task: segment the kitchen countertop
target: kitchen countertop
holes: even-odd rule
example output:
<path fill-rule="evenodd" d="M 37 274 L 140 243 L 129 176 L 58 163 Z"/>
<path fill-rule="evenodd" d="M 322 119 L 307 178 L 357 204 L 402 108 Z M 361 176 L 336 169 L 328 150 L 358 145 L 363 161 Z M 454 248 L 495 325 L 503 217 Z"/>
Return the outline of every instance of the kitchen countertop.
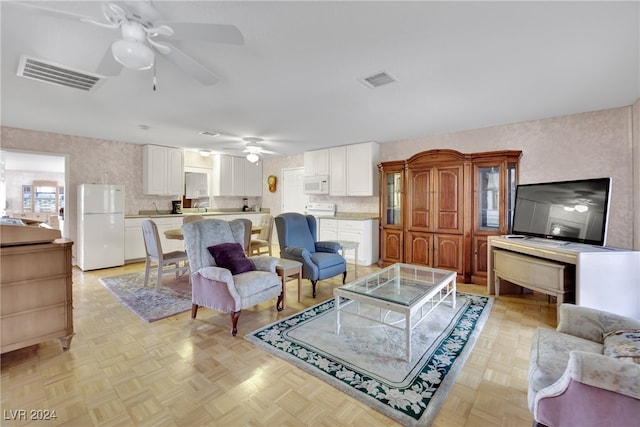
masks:
<path fill-rule="evenodd" d="M 376 213 L 354 212 L 346 213 L 348 212 L 341 212 L 334 215 L 336 216 L 319 216 L 320 219 L 326 219 L 349 220 L 368 220 L 379 219 L 379 215 Z"/>
<path fill-rule="evenodd" d="M 212 210 L 205 212 L 193 210 L 189 211 L 184 208 L 182 214 L 172 214 L 168 211 L 160 211 L 159 213 L 155 211 L 140 211 L 139 214 L 129 214 L 125 215 L 125 218 L 168 218 L 175 217 L 179 218 L 191 215 L 213 216 L 220 215 L 256 214 L 266 214 L 270 212 L 268 210 L 254 211 L 230 210 Z"/>

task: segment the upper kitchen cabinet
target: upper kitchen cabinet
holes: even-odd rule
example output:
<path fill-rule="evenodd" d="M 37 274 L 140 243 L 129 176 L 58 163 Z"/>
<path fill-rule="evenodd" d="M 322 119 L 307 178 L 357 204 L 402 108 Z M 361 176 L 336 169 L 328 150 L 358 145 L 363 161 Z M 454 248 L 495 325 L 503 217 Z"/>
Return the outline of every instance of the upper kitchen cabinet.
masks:
<path fill-rule="evenodd" d="M 213 196 L 262 196 L 262 164 L 259 162 L 255 164 L 248 161 L 243 157 L 237 157 L 225 155 L 213 155 Z"/>
<path fill-rule="evenodd" d="M 243 159 L 245 163 L 244 167 L 245 171 L 245 191 L 243 196 L 256 197 L 261 197 L 263 194 L 263 171 L 262 162 L 251 163 L 245 159 Z"/>
<path fill-rule="evenodd" d="M 329 149 L 323 149 L 319 150 L 307 151 L 304 154 L 304 176 L 329 175 L 330 171 L 329 166 Z"/>
<path fill-rule="evenodd" d="M 205 169 L 199 170 L 196 168 L 189 168 L 185 167 L 185 199 L 196 199 L 205 197 L 209 197 L 210 170 Z"/>
<path fill-rule="evenodd" d="M 365 142 L 346 146 L 346 196 L 373 196 L 378 194 L 378 180 L 377 165 L 379 161 L 379 144 L 375 142 Z"/>
<path fill-rule="evenodd" d="M 335 196 L 374 196 L 378 194 L 378 183 L 377 164 L 379 161 L 379 144 L 371 142 L 334 147 L 329 149 L 329 175 L 330 195 Z"/>
<path fill-rule="evenodd" d="M 184 191 L 184 174 L 183 151 L 177 148 L 151 145 L 143 145 L 143 193 L 150 195 L 164 195 L 173 196 L 182 195 Z"/>
<path fill-rule="evenodd" d="M 329 190 L 329 194 L 333 196 L 347 196 L 347 173 L 346 169 L 347 165 L 346 156 L 347 151 L 346 146 L 330 147 L 329 150 L 329 163 L 330 169 Z"/>

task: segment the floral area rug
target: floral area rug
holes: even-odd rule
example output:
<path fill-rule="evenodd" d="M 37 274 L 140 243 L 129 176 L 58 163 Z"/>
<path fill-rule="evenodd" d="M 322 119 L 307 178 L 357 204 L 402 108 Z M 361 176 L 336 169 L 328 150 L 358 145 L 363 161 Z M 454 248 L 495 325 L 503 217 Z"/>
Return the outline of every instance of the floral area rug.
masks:
<path fill-rule="evenodd" d="M 136 272 L 122 275 L 100 278 L 100 282 L 109 290 L 126 306 L 142 319 L 148 322 L 152 322 L 190 310 L 192 305 L 191 288 L 187 274 L 176 279 L 174 274 L 167 274 L 163 276 L 163 284 L 157 292 L 155 288 L 156 275 L 151 273 L 148 285 L 144 288 L 144 272 Z"/>
<path fill-rule="evenodd" d="M 491 298 L 457 292 L 456 309 L 452 309 L 448 301 L 440 305 L 412 330 L 412 358 L 410 362 L 405 361 L 405 332 L 348 314 L 341 314 L 341 333 L 336 335 L 336 317 L 333 299 L 248 334 L 245 338 L 273 354 L 286 360 L 399 422 L 409 426 L 427 426 L 432 423 L 489 316 L 493 303 Z M 360 304 L 360 314 L 382 315 L 388 323 L 404 325 L 404 316 Z M 349 304 L 346 309 L 354 311 L 357 304 Z"/>

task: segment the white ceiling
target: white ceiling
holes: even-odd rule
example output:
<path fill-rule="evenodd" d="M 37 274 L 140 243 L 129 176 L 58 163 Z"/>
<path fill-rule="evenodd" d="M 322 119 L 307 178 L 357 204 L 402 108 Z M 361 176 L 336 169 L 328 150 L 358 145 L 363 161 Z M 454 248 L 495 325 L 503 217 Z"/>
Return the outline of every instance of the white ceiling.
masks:
<path fill-rule="evenodd" d="M 158 91 L 152 91 L 152 71 L 123 70 L 119 76 L 108 78 L 92 93 L 16 77 L 21 53 L 92 73 L 119 32 L 87 23 L 36 13 L 34 9 L 2 1 L 1 125 L 112 140 L 208 149 L 243 148 L 242 137 L 262 137 L 266 148 L 287 155 L 319 148 L 372 140 L 384 142 L 629 105 L 640 97 L 640 9 L 638 1 L 612 2 L 429 2 L 425 1 L 285 2 L 155 1 L 154 6 L 167 21 L 223 23 L 237 25 L 246 40 L 243 46 L 187 41 L 174 43 L 219 76 L 220 83 L 205 87 L 160 56 L 157 65 Z M 99 2 L 46 2 L 47 7 L 104 20 Z M 357 79 L 384 70 L 398 78 L 398 82 L 372 90 Z M 219 131 L 222 135 L 214 139 L 199 135 L 199 131 Z"/>

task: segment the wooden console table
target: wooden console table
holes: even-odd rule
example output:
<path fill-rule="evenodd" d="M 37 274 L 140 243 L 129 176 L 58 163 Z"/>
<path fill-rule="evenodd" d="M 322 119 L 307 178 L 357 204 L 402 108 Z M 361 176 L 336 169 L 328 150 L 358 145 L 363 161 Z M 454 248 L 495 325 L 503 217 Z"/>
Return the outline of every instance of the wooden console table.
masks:
<path fill-rule="evenodd" d="M 558 304 L 564 301 L 565 296 L 575 295 L 575 304 L 619 314 L 640 320 L 640 252 L 615 248 L 532 238 L 522 239 L 512 239 L 501 236 L 490 236 L 488 240 L 488 264 L 490 273 L 487 284 L 487 293 L 496 295 L 512 292 L 517 289 L 499 280 L 500 278 L 520 286 L 558 297 Z"/>

